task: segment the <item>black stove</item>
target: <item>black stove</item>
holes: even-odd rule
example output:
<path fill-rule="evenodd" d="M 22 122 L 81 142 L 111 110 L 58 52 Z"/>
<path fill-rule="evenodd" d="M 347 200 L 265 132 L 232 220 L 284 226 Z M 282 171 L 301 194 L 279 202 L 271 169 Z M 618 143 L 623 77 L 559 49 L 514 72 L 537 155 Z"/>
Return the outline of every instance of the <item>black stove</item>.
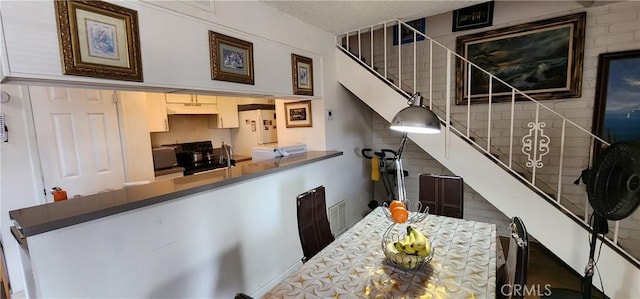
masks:
<path fill-rule="evenodd" d="M 184 175 L 192 175 L 197 173 L 227 167 L 226 163 L 219 163 L 219 156 L 214 156 L 214 150 L 211 141 L 201 141 L 199 142 L 181 143 L 177 144 L 165 145 L 174 147 L 178 166 L 185 168 Z"/>

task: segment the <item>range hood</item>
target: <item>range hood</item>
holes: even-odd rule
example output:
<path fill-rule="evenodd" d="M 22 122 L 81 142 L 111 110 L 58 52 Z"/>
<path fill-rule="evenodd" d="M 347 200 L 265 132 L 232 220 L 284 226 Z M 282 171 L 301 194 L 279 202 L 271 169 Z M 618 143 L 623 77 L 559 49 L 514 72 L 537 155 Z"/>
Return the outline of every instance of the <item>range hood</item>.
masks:
<path fill-rule="evenodd" d="M 167 115 L 182 114 L 206 114 L 210 115 L 215 114 L 220 114 L 217 105 L 213 104 L 186 104 L 166 103 L 167 111 Z"/>

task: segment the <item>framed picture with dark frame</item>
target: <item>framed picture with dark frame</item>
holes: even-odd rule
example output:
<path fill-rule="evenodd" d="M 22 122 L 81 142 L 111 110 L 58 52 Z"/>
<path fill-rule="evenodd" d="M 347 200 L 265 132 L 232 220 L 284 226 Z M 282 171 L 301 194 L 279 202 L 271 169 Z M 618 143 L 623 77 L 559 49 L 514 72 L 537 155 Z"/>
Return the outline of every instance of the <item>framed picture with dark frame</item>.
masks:
<path fill-rule="evenodd" d="M 286 128 L 302 127 L 312 127 L 312 118 L 311 103 L 310 99 L 305 101 L 293 102 L 289 102 L 284 104 L 285 112 Z"/>
<path fill-rule="evenodd" d="M 306 57 L 294 54 L 291 54 L 292 70 L 292 76 L 293 94 L 298 95 L 304 95 L 313 96 L 314 93 L 313 88 L 313 62 L 311 58 Z"/>
<path fill-rule="evenodd" d="M 393 36 L 393 46 L 398 45 L 398 38 L 399 34 L 400 34 L 400 40 L 402 44 L 410 43 L 414 42 L 414 31 L 409 28 L 405 25 L 401 26 L 400 32 L 398 32 L 398 25 L 394 25 L 392 28 Z M 406 24 L 410 26 L 414 29 L 423 34 L 425 34 L 426 26 L 425 22 L 425 18 L 423 18 L 405 22 Z M 416 41 L 421 41 L 425 39 L 423 35 L 416 34 Z"/>
<path fill-rule="evenodd" d="M 454 32 L 481 28 L 491 26 L 493 17 L 494 6 L 494 2 L 490 1 L 459 9 L 453 11 L 452 31 Z"/>
<path fill-rule="evenodd" d="M 611 144 L 624 141 L 640 140 L 640 49 L 628 51 L 599 54 L 593 122 L 593 133 Z M 603 149 L 604 145 L 596 139 L 594 151 L 594 158 Z"/>
<path fill-rule="evenodd" d="M 54 1 L 63 74 L 99 78 L 143 82 L 143 77 L 138 20 L 137 11 L 102 1 L 66 0 L 64 1 Z"/>
<path fill-rule="evenodd" d="M 211 72 L 212 80 L 226 81 L 230 82 L 248 84 L 254 85 L 254 72 L 253 49 L 253 43 L 212 31 L 209 31 L 209 41 L 211 65 Z"/>
<path fill-rule="evenodd" d="M 537 100 L 561 99 L 581 97 L 582 87 L 582 67 L 584 58 L 585 26 L 586 12 L 544 20 L 458 37 L 456 42 L 458 54 L 529 96 Z M 475 67 L 471 68 L 471 80 L 469 80 L 468 64 L 456 58 L 456 104 L 466 104 L 470 93 L 471 103 L 487 103 L 489 96 L 489 76 Z M 511 101 L 512 96 L 511 87 L 492 79 L 492 102 L 500 102 Z M 523 97 L 516 93 L 516 100 L 523 100 Z"/>

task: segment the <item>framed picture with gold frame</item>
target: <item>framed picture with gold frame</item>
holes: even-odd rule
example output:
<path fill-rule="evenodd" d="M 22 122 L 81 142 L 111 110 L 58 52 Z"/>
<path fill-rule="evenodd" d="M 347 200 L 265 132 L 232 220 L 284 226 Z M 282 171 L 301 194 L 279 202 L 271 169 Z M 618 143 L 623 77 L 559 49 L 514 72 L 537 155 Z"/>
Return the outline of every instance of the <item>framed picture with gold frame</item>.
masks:
<path fill-rule="evenodd" d="M 312 118 L 311 103 L 310 99 L 305 101 L 293 102 L 285 103 L 284 108 L 285 106 L 286 126 L 287 128 L 300 127 L 312 127 Z"/>
<path fill-rule="evenodd" d="M 137 11 L 102 1 L 72 0 L 63 1 L 55 1 L 55 7 L 63 74 L 110 79 L 143 82 L 143 77 Z"/>
<path fill-rule="evenodd" d="M 292 73 L 293 93 L 296 95 L 306 95 L 313 96 L 313 63 L 311 58 L 306 57 L 294 54 L 291 54 L 292 68 Z"/>
<path fill-rule="evenodd" d="M 209 31 L 209 36 L 212 80 L 216 80 L 248 84 L 254 85 L 254 72 L 253 49 L 253 43 L 212 31 Z"/>

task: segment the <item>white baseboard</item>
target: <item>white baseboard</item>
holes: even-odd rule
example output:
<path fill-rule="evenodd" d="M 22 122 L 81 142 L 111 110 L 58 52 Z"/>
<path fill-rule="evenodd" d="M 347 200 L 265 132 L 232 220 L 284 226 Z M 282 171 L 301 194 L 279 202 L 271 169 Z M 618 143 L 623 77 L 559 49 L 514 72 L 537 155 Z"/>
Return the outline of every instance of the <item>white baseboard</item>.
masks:
<path fill-rule="evenodd" d="M 256 290 L 249 295 L 254 298 L 261 298 L 273 288 L 283 280 L 283 279 L 299 269 L 302 265 L 302 261 L 300 260 L 283 271 L 275 277 Z"/>

